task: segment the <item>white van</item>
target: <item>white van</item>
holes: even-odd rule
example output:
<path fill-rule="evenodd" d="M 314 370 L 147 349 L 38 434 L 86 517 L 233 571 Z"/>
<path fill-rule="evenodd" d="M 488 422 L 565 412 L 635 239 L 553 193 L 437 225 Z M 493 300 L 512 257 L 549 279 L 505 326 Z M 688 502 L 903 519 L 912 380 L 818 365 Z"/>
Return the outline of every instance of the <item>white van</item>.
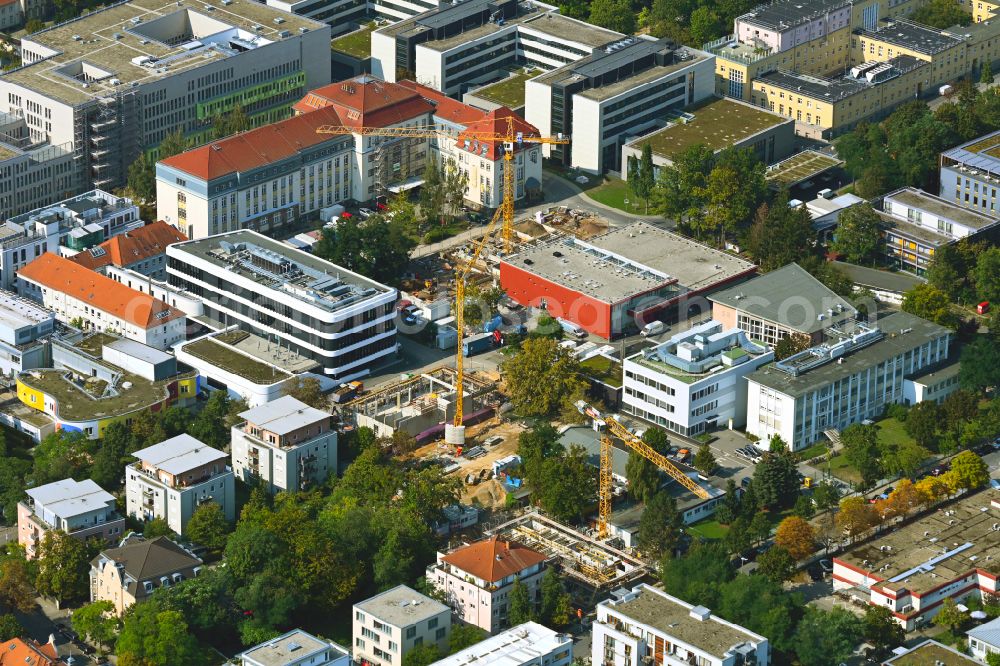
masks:
<path fill-rule="evenodd" d="M 640 334 L 644 337 L 655 335 L 662 333 L 666 328 L 665 324 L 661 321 L 653 321 L 646 324 L 641 330 Z"/>

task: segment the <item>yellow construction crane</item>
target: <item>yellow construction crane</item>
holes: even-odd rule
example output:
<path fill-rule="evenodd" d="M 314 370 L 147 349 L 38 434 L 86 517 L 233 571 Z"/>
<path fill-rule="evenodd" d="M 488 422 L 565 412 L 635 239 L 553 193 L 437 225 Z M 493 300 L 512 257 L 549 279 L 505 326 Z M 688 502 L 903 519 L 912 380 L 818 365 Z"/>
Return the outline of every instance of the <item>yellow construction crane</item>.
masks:
<path fill-rule="evenodd" d="M 433 125 L 418 127 L 354 127 L 335 125 L 320 126 L 315 132 L 322 134 L 374 136 L 412 138 L 436 138 L 444 136 L 455 139 L 460 138 L 481 141 L 502 142 L 504 163 L 503 176 L 503 196 L 499 206 L 491 219 L 483 236 L 477 243 L 471 259 L 467 264 L 456 271 L 456 296 L 455 313 L 458 338 L 456 360 L 456 384 L 457 398 L 454 425 L 461 428 L 464 418 L 464 374 L 463 351 L 465 280 L 472 268 L 477 262 L 499 218 L 503 220 L 502 231 L 505 252 L 511 252 L 513 244 L 514 192 L 514 178 L 513 157 L 515 145 L 527 143 L 534 144 L 567 144 L 570 140 L 565 136 L 549 137 L 529 135 L 516 131 L 513 114 L 506 118 L 506 131 L 500 133 L 474 130 L 457 130 L 451 126 Z"/>
<path fill-rule="evenodd" d="M 603 415 L 594 407 L 581 400 L 576 403 L 577 409 L 583 414 L 591 418 L 600 434 L 601 440 L 600 456 L 598 528 L 599 538 L 606 538 L 611 512 L 611 501 L 613 481 L 612 458 L 613 443 L 611 437 L 616 437 L 623 441 L 627 447 L 653 463 L 671 477 L 700 498 L 710 499 L 711 495 L 701 486 L 695 482 L 667 458 L 648 445 L 611 416 Z"/>

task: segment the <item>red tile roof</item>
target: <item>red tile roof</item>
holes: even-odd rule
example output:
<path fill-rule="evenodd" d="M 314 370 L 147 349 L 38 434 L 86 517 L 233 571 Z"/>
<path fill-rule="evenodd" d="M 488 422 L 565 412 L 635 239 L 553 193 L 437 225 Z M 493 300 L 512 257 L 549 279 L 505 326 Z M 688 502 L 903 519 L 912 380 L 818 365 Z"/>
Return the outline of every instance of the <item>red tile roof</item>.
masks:
<path fill-rule="evenodd" d="M 477 139 L 472 133 L 480 133 L 506 135 L 508 131 L 508 118 L 512 119 L 515 136 L 519 132 L 526 136 L 540 136 L 539 130 L 506 106 L 502 106 L 485 115 L 481 120 L 470 123 L 466 128 L 467 132 L 459 134 L 458 147 L 463 147 L 467 138 L 474 152 L 481 154 L 475 147 L 487 145 L 487 152 L 484 156 L 492 160 L 500 159 L 501 155 L 502 141 L 485 141 Z M 515 145 L 515 152 L 521 149 Z"/>
<path fill-rule="evenodd" d="M 59 659 L 55 648 L 51 643 L 41 644 L 29 639 L 28 643 L 17 637 L 0 644 L 0 666 L 65 666 L 65 662 Z"/>
<path fill-rule="evenodd" d="M 144 227 L 121 234 L 105 241 L 96 247 L 81 252 L 69 258 L 73 262 L 92 270 L 111 264 L 120 267 L 128 266 L 165 253 L 167 245 L 188 240 L 181 231 L 161 220 L 148 224 Z M 94 252 L 98 248 L 104 251 Z"/>
<path fill-rule="evenodd" d="M 508 576 L 514 575 L 545 560 L 545 556 L 541 553 L 515 542 L 500 541 L 496 535 L 488 539 L 476 542 L 460 548 L 444 556 L 443 561 L 473 576 L 489 582 L 497 582 Z"/>
<path fill-rule="evenodd" d="M 441 92 L 410 80 L 404 80 L 398 84 L 414 91 L 435 107 L 434 116 L 449 122 L 465 126 L 473 122 L 481 120 L 486 116 L 487 112 L 477 108 L 460 102 L 448 96 Z"/>
<path fill-rule="evenodd" d="M 169 321 L 185 316 L 183 312 L 146 293 L 140 292 L 49 251 L 17 271 L 19 277 L 80 300 L 97 309 L 145 329 L 164 324 Z M 163 311 L 168 314 L 158 318 Z"/>
<path fill-rule="evenodd" d="M 333 136 L 316 133 L 316 129 L 323 125 L 339 125 L 343 124 L 335 108 L 324 108 L 311 113 L 302 114 L 195 148 L 166 159 L 162 163 L 206 181 L 234 173 L 251 170 L 292 156 L 303 149 L 331 140 Z"/>
<path fill-rule="evenodd" d="M 434 112 L 434 106 L 415 91 L 400 84 L 386 82 L 365 75 L 314 89 L 292 107 L 305 116 L 310 110 L 332 107 L 339 113 L 344 126 L 355 127 L 389 127 Z"/>

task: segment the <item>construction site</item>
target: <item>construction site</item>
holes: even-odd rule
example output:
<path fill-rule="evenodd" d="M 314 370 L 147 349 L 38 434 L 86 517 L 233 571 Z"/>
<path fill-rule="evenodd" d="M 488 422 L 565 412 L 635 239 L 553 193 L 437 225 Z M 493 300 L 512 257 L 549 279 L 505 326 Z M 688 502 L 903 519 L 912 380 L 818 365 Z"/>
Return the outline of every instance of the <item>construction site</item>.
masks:
<path fill-rule="evenodd" d="M 608 595 L 612 590 L 622 587 L 629 588 L 648 573 L 647 567 L 641 561 L 586 534 L 544 516 L 536 511 L 530 511 L 511 520 L 487 529 L 486 536 L 497 536 L 506 541 L 515 541 L 544 554 L 548 560 L 557 562 L 566 581 L 572 584 L 572 591 L 577 601 L 591 604 Z"/>

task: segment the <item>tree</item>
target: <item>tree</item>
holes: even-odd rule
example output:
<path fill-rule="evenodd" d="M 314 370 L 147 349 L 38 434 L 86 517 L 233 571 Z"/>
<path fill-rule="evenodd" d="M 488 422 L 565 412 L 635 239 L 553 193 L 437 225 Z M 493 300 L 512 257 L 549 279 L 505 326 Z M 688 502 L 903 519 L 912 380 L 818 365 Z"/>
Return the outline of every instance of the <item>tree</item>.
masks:
<path fill-rule="evenodd" d="M 822 481 L 815 486 L 813 493 L 813 499 L 817 507 L 821 510 L 830 510 L 837 506 L 841 496 L 840 489 L 829 481 Z"/>
<path fill-rule="evenodd" d="M 420 192 L 420 211 L 425 223 L 443 223 L 442 214 L 445 202 L 445 195 L 442 174 L 433 155 L 429 153 L 424 173 L 424 183 Z"/>
<path fill-rule="evenodd" d="M 876 647 L 880 653 L 884 653 L 893 647 L 902 645 L 905 639 L 905 630 L 896 622 L 892 612 L 888 608 L 880 606 L 867 606 L 863 620 L 864 626 L 864 639 Z"/>
<path fill-rule="evenodd" d="M 700 222 L 706 202 L 704 196 L 708 177 L 715 163 L 715 152 L 703 144 L 696 144 L 683 149 L 674 159 L 672 165 L 660 169 L 658 181 L 653 194 L 654 210 L 667 217 L 677 220 L 685 226 L 697 226 Z"/>
<path fill-rule="evenodd" d="M 815 515 L 815 504 L 813 498 L 806 495 L 801 495 L 797 498 L 793 508 L 793 513 L 794 515 L 807 520 Z"/>
<path fill-rule="evenodd" d="M 911 15 L 912 20 L 940 29 L 944 29 L 959 25 L 963 26 L 971 24 L 972 15 L 947 0 L 929 0 L 931 1 L 915 10 Z"/>
<path fill-rule="evenodd" d="M 880 219 L 871 206 L 866 203 L 853 206 L 842 212 L 838 219 L 838 224 L 832 245 L 834 251 L 845 256 L 848 261 L 855 263 L 869 263 L 873 262 L 878 253 L 881 241 L 880 236 Z"/>
<path fill-rule="evenodd" d="M 705 202 L 705 208 L 699 224 L 693 225 L 695 230 L 705 237 L 713 233 L 718 238 L 719 246 L 723 246 L 726 238 L 737 233 L 742 234 L 758 207 L 767 189 L 764 174 L 764 166 L 749 149 L 734 149 L 730 148 L 719 154 L 702 190 L 699 195 Z"/>
<path fill-rule="evenodd" d="M 936 434 L 938 422 L 941 417 L 937 404 L 931 401 L 922 401 L 913 406 L 908 413 L 904 426 L 907 433 L 920 445 L 924 447 L 932 447 L 936 444 L 937 438 Z"/>
<path fill-rule="evenodd" d="M 623 33 L 630 34 L 635 31 L 635 14 L 627 0 L 592 0 L 590 7 L 589 22 L 593 24 Z"/>
<path fill-rule="evenodd" d="M 636 195 L 644 201 L 646 206 L 646 212 L 648 215 L 649 199 L 655 185 L 654 165 L 652 155 L 652 149 L 650 143 L 645 143 L 642 148 L 641 156 L 638 165 L 637 174 L 637 182 L 635 188 Z"/>
<path fill-rule="evenodd" d="M 934 619 L 935 624 L 946 627 L 953 633 L 957 631 L 969 618 L 968 614 L 958 609 L 955 600 L 951 597 L 947 597 L 942 603 L 940 609 Z"/>
<path fill-rule="evenodd" d="M 960 367 L 959 378 L 962 388 L 978 393 L 993 387 L 1000 385 L 1000 345 L 985 336 L 979 336 L 963 348 L 960 357 Z"/>
<path fill-rule="evenodd" d="M 861 484 L 863 488 L 869 488 L 881 477 L 882 471 L 879 459 L 878 430 L 877 425 L 856 423 L 849 426 L 841 432 L 841 441 L 844 447 L 844 454 L 847 460 L 859 473 L 862 479 Z"/>
<path fill-rule="evenodd" d="M 944 422 L 955 428 L 975 419 L 979 414 L 978 397 L 973 393 L 965 389 L 958 389 L 947 396 L 940 406 L 944 416 Z"/>
<path fill-rule="evenodd" d="M 649 558 L 658 559 L 672 552 L 677 544 L 679 536 L 679 529 L 682 523 L 674 498 L 665 491 L 658 491 L 647 504 L 640 518 L 637 539 L 640 551 Z"/>
<path fill-rule="evenodd" d="M 289 396 L 294 398 L 311 407 L 321 410 L 329 410 L 329 398 L 323 393 L 322 386 L 317 378 L 311 377 L 298 378 L 296 381 L 287 384 L 283 392 L 285 396 Z"/>
<path fill-rule="evenodd" d="M 156 195 L 155 162 L 145 153 L 141 153 L 138 158 L 129 165 L 127 172 L 127 187 L 140 201 L 147 202 L 155 201 Z"/>
<path fill-rule="evenodd" d="M 88 477 L 96 442 L 88 439 L 81 433 L 71 433 L 63 431 L 58 431 L 45 437 L 35 449 L 33 471 L 31 476 L 35 486 L 53 482 L 68 478 Z"/>
<path fill-rule="evenodd" d="M 715 458 L 708 443 L 706 442 L 700 446 L 698 451 L 695 456 L 693 463 L 695 468 L 707 476 L 713 473 L 718 466 Z"/>
<path fill-rule="evenodd" d="M 579 362 L 554 340 L 547 338 L 530 338 L 525 340 L 519 353 L 502 362 L 501 371 L 514 407 L 519 415 L 544 417 L 554 415 L 560 411 L 575 410 L 574 402 L 583 398 L 587 385 L 579 376 Z"/>
<path fill-rule="evenodd" d="M 836 517 L 837 526 L 852 538 L 860 535 L 872 528 L 877 522 L 877 518 L 871 505 L 863 497 L 853 496 L 840 501 L 840 510 Z"/>
<path fill-rule="evenodd" d="M 516 576 L 509 596 L 510 602 L 508 616 L 509 625 L 514 626 L 519 625 L 534 619 L 534 609 L 526 586 L 521 582 L 520 577 Z"/>
<path fill-rule="evenodd" d="M 1000 653 L 992 652 L 986 655 L 986 660 L 987 666 L 1000 666 Z"/>
<path fill-rule="evenodd" d="M 989 86 L 993 84 L 993 77 L 991 61 L 987 58 L 983 63 L 980 76 L 980 83 Z"/>
<path fill-rule="evenodd" d="M 157 517 L 150 520 L 144 524 L 142 533 L 145 538 L 152 539 L 161 536 L 170 536 L 174 533 L 164 518 Z"/>
<path fill-rule="evenodd" d="M 807 336 L 794 333 L 786 336 L 777 342 L 774 348 L 775 360 L 782 360 L 807 349 L 812 346 L 811 339 Z"/>
<path fill-rule="evenodd" d="M 951 304 L 947 296 L 944 292 L 930 284 L 923 283 L 917 285 L 904 294 L 901 309 L 904 311 L 943 326 L 954 329 L 958 328 L 958 319 L 951 309 Z"/>
<path fill-rule="evenodd" d="M 230 401 L 227 391 L 212 391 L 206 403 L 187 430 L 195 438 L 206 444 L 220 449 L 228 446 L 231 436 L 231 430 L 225 426 L 229 415 L 229 405 Z"/>
<path fill-rule="evenodd" d="M 44 29 L 45 25 L 42 21 L 36 18 L 32 18 L 27 21 L 25 25 L 25 33 L 29 35 Z"/>
<path fill-rule="evenodd" d="M 589 464 L 587 452 L 581 447 L 574 445 L 563 455 L 557 458 L 547 460 L 543 463 L 541 475 L 542 481 L 539 487 L 535 488 L 541 506 L 556 519 L 566 522 L 580 520 L 593 499 L 596 485 L 596 470 Z"/>
<path fill-rule="evenodd" d="M 115 613 L 114 604 L 109 600 L 91 602 L 74 611 L 71 619 L 73 628 L 79 635 L 86 637 L 100 647 L 111 644 L 117 633 L 119 625 L 119 620 Z"/>
<path fill-rule="evenodd" d="M 747 235 L 746 249 L 763 271 L 770 271 L 801 260 L 810 254 L 816 238 L 816 234 L 808 211 L 804 206 L 790 207 L 787 191 L 781 191 L 770 204 L 764 202 L 757 210 L 756 215 Z"/>
<path fill-rule="evenodd" d="M 642 440 L 656 451 L 662 454 L 669 453 L 669 437 L 664 429 L 656 426 L 651 426 L 645 430 L 642 436 Z"/>
<path fill-rule="evenodd" d="M 799 482 L 796 466 L 793 458 L 788 453 L 780 454 L 767 452 L 754 470 L 753 479 L 753 485 L 757 498 L 763 506 L 773 509 L 785 507 L 793 504 L 798 495 Z"/>
<path fill-rule="evenodd" d="M 252 126 L 252 122 L 241 106 L 237 104 L 231 111 L 217 115 L 213 118 L 212 127 L 212 131 L 213 139 L 217 140 L 235 134 L 249 130 Z"/>
<path fill-rule="evenodd" d="M 658 467 L 642 455 L 634 451 L 630 451 L 626 468 L 626 475 L 628 482 L 629 493 L 636 501 L 647 503 L 657 491 L 660 484 L 660 476 Z"/>
<path fill-rule="evenodd" d="M 6 614 L 0 614 L 0 642 L 4 642 L 24 635 L 24 630 L 13 614 L 8 613 Z"/>
<path fill-rule="evenodd" d="M 34 585 L 41 595 L 52 597 L 60 603 L 84 598 L 88 590 L 89 556 L 86 545 L 80 540 L 58 530 L 50 530 L 45 533 L 38 551 L 38 571 Z"/>
<path fill-rule="evenodd" d="M 713 40 L 720 36 L 721 29 L 719 16 L 707 6 L 700 6 L 691 13 L 690 22 L 691 39 L 696 44 L 703 44 Z"/>
<path fill-rule="evenodd" d="M 913 483 L 908 479 L 903 478 L 899 481 L 892 492 L 889 497 L 889 501 L 892 507 L 893 513 L 899 516 L 905 516 L 916 509 L 923 503 L 923 499 Z"/>
<path fill-rule="evenodd" d="M 559 433 L 550 423 L 542 422 L 532 429 L 522 432 L 518 437 L 518 454 L 522 460 L 522 468 L 525 479 L 534 487 L 540 487 L 542 483 L 543 466 L 546 460 L 562 456 L 565 448 L 559 443 Z"/>
<path fill-rule="evenodd" d="M 475 625 L 460 623 L 452 624 L 452 629 L 449 638 L 449 654 L 454 654 L 484 640 L 487 636 L 487 632 Z"/>
<path fill-rule="evenodd" d="M 25 613 L 29 613 L 35 609 L 35 594 L 30 581 L 30 577 L 24 557 L 11 555 L 0 560 L 0 607 Z"/>
<path fill-rule="evenodd" d="M 809 607 L 795 631 L 795 650 L 802 666 L 826 666 L 848 660 L 852 655 L 855 647 L 861 640 L 864 633 L 864 625 L 862 620 L 849 611 L 836 607 L 829 611 L 824 611 Z"/>
<path fill-rule="evenodd" d="M 794 560 L 787 550 L 779 546 L 775 546 L 770 548 L 760 555 L 758 559 L 758 567 L 757 572 L 774 582 L 779 584 L 791 578 L 794 574 L 796 569 Z"/>
<path fill-rule="evenodd" d="M 716 511 L 714 516 L 721 524 L 726 525 L 730 524 L 740 514 L 740 498 L 734 479 L 728 479 L 726 485 L 725 494 L 721 503 L 717 505 Z"/>
<path fill-rule="evenodd" d="M 762 512 L 756 514 L 750 522 L 747 531 L 748 536 L 753 543 L 759 543 L 763 542 L 770 536 L 771 528 L 771 524 L 767 514 Z"/>
<path fill-rule="evenodd" d="M 956 485 L 960 488 L 969 490 L 981 487 L 989 482 L 989 469 L 984 460 L 971 451 L 963 451 L 953 458 L 951 462 L 951 469 L 948 474 L 954 477 Z"/>
<path fill-rule="evenodd" d="M 719 584 L 732 580 L 735 576 L 729 553 L 722 544 L 715 542 L 700 543 L 695 542 L 684 557 L 675 558 L 668 556 L 662 560 L 660 568 L 661 580 L 666 591 L 690 603 L 706 605 L 708 607 L 717 607 Z"/>
<path fill-rule="evenodd" d="M 403 661 L 403 666 L 428 666 L 436 661 L 441 657 L 440 652 L 436 644 L 432 643 L 428 643 L 412 647 L 405 655 Z"/>
<path fill-rule="evenodd" d="M 943 292 L 949 299 L 960 300 L 963 296 L 962 292 L 966 276 L 970 271 L 970 267 L 966 265 L 963 255 L 955 245 L 944 245 L 936 250 L 927 271 L 926 276 L 928 283 Z"/>
<path fill-rule="evenodd" d="M 973 277 L 979 300 L 1000 303 L 1000 248 L 993 247 L 986 250 L 979 255 L 973 273 Z"/>
<path fill-rule="evenodd" d="M 776 583 L 761 575 L 739 575 L 733 579 L 719 584 L 718 603 L 710 608 L 717 609 L 719 616 L 766 636 L 777 651 L 787 652 L 793 649 L 792 636 L 796 619 L 802 614 L 802 602 L 799 595 L 785 591 L 780 583 Z"/>
<path fill-rule="evenodd" d="M 174 610 L 161 610 L 156 603 L 139 603 L 132 606 L 124 615 L 121 632 L 115 648 L 119 664 L 123 666 L 172 666 L 178 664 L 200 664 L 198 644 L 194 636 L 189 632 L 187 624 L 181 612 Z"/>
<path fill-rule="evenodd" d="M 562 580 L 554 568 L 550 566 L 543 576 L 541 584 L 541 604 L 539 616 L 539 621 L 550 628 L 557 629 L 569 624 L 571 612 L 571 599 L 564 587 Z"/>
<path fill-rule="evenodd" d="M 205 502 L 197 507 L 191 516 L 186 529 L 187 535 L 192 541 L 205 547 L 213 553 L 220 553 L 225 546 L 230 528 L 221 505 L 215 502 Z"/>
<path fill-rule="evenodd" d="M 410 211 L 396 213 L 390 217 L 388 213 L 405 209 L 404 205 L 394 200 L 386 214 L 376 214 L 363 221 L 359 216 L 339 220 L 335 228 L 324 228 L 320 241 L 314 247 L 315 254 L 340 266 L 382 283 L 396 284 L 408 265 L 411 251 L 416 244 L 407 233 L 407 229 L 412 223 Z"/>
<path fill-rule="evenodd" d="M 780 521 L 775 534 L 775 544 L 787 551 L 794 560 L 799 561 L 806 559 L 815 551 L 815 531 L 807 521 L 797 516 L 790 516 Z"/>

